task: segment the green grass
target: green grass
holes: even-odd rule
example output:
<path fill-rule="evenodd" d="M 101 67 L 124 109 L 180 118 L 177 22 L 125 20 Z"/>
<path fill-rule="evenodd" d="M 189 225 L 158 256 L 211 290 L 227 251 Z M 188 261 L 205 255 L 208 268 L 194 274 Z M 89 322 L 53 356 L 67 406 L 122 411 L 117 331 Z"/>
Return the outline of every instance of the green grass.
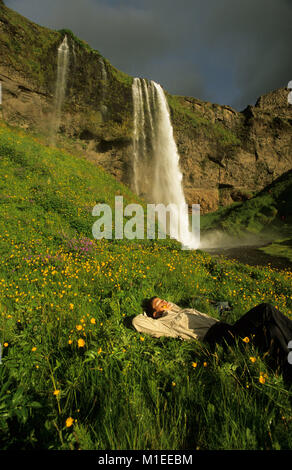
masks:
<path fill-rule="evenodd" d="M 278 256 L 286 258 L 292 263 L 292 239 L 290 238 L 280 238 L 282 239 L 274 240 L 270 245 L 259 248 L 266 253 L 273 256 Z"/>
<path fill-rule="evenodd" d="M 125 204 L 139 201 L 126 187 L 86 160 L 40 144 L 36 138 L 0 125 L 0 342 L 4 348 L 0 370 L 0 435 L 1 449 L 163 449 L 292 449 L 292 422 L 291 393 L 285 386 L 281 376 L 273 373 L 251 343 L 240 342 L 241 346 L 225 353 L 219 347 L 213 355 L 202 343 L 163 338 L 156 339 L 137 333 L 131 326 L 131 316 L 141 313 L 141 300 L 155 294 L 181 305 L 194 307 L 218 318 L 213 301 L 227 300 L 234 308 L 223 319 L 232 322 L 251 307 L 263 301 L 272 303 L 287 315 L 291 315 L 291 272 L 249 267 L 225 259 L 214 260 L 206 253 L 181 250 L 179 244 L 171 240 L 94 240 L 91 231 L 94 220 L 90 212 L 97 202 L 113 203 L 115 194 L 124 195 Z M 258 379 L 265 374 L 263 383 Z"/>
<path fill-rule="evenodd" d="M 215 213 L 206 214 L 202 219 L 201 224 L 202 230 L 220 229 L 227 232 L 232 235 L 238 235 L 245 233 L 260 234 L 268 231 L 273 232 L 277 232 L 291 233 L 292 219 L 291 220 L 292 206 L 292 171 L 290 170 L 282 175 L 272 183 L 249 199 L 241 203 L 235 203 L 229 206 L 219 208 Z"/>

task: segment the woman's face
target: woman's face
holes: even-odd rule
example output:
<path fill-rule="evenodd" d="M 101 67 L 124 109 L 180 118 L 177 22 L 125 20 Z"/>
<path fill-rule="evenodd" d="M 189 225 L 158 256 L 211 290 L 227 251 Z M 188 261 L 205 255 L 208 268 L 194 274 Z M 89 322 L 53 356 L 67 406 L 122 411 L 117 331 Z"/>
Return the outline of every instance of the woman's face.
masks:
<path fill-rule="evenodd" d="M 171 304 L 164 300 L 157 297 L 155 298 L 154 298 L 152 302 L 153 314 L 153 318 L 157 318 L 161 317 L 164 311 L 169 309 L 171 308 Z"/>

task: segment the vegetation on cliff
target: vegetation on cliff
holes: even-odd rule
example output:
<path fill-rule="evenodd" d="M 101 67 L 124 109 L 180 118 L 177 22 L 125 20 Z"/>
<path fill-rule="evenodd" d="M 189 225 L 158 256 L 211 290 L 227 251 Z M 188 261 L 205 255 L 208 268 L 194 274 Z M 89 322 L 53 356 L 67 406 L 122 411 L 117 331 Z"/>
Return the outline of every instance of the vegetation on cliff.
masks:
<path fill-rule="evenodd" d="M 257 234 L 268 231 L 285 232 L 292 228 L 292 169 L 282 175 L 269 185 L 249 199 L 243 202 L 235 203 L 227 207 L 221 207 L 217 212 L 203 216 L 203 230 L 220 229 L 231 235 L 239 235 L 245 232 Z"/>
<path fill-rule="evenodd" d="M 205 117 L 199 112 L 194 110 L 187 106 L 185 102 L 186 98 L 182 96 L 178 96 L 167 94 L 168 101 L 170 106 L 173 121 L 176 123 L 176 127 L 179 127 L 184 130 L 186 134 L 191 134 L 195 132 L 202 132 L 203 135 L 210 140 L 214 140 L 223 149 L 227 147 L 231 148 L 241 144 L 241 140 L 237 137 L 236 133 L 219 122 L 213 123 Z M 189 98 L 190 101 L 195 99 Z"/>
<path fill-rule="evenodd" d="M 113 140 L 129 140 L 132 128 L 132 122 L 131 77 L 115 68 L 97 51 L 92 48 L 85 42 L 76 37 L 73 32 L 67 29 L 56 31 L 35 24 L 2 4 L 0 4 L 1 17 L 0 42 L 1 66 L 7 68 L 13 75 L 17 74 L 25 79 L 28 87 L 46 96 L 49 105 L 52 106 L 55 90 L 57 63 L 57 50 L 63 39 L 67 34 L 70 50 L 69 70 L 64 113 L 80 114 L 81 128 L 74 130 L 81 135 L 91 135 L 107 139 L 109 134 Z M 106 83 L 105 85 L 103 74 L 104 69 L 106 74 Z M 105 108 L 107 113 L 102 113 L 101 106 Z M 106 85 L 106 93 L 103 92 Z"/>

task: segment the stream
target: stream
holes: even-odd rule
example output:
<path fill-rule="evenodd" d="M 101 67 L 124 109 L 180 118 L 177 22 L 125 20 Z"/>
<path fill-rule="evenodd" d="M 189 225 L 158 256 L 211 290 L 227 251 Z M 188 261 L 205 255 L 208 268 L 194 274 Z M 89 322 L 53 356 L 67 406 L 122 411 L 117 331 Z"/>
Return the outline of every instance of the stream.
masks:
<path fill-rule="evenodd" d="M 215 257 L 222 256 L 229 259 L 233 259 L 241 263 L 253 266 L 262 266 L 274 268 L 282 270 L 292 270 L 292 263 L 287 259 L 283 257 L 279 256 L 270 255 L 266 253 L 259 249 L 262 245 L 257 245 L 253 246 L 242 246 L 218 248 L 210 248 L 203 250 Z"/>

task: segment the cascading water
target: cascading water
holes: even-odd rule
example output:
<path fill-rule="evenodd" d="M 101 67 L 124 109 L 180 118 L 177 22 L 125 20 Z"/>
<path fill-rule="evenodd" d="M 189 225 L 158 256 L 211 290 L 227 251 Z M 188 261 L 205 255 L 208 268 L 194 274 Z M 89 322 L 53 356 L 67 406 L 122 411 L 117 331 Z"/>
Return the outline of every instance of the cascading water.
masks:
<path fill-rule="evenodd" d="M 100 57 L 99 60 L 100 67 L 101 87 L 100 109 L 102 114 L 103 118 L 106 118 L 107 113 L 108 109 L 106 105 L 104 103 L 106 97 L 108 82 L 107 69 L 106 71 L 105 63 L 102 57 Z"/>
<path fill-rule="evenodd" d="M 101 81 L 102 79 L 102 100 L 104 99 L 107 86 L 107 73 L 104 61 L 102 58 L 102 57 L 99 58 Z"/>
<path fill-rule="evenodd" d="M 168 105 L 163 90 L 160 85 L 152 81 L 148 82 L 144 79 L 135 78 L 132 87 L 134 110 L 133 160 L 133 184 L 135 192 L 154 204 L 162 204 L 170 208 L 170 212 L 168 232 L 174 238 L 178 239 L 185 247 L 193 249 L 198 248 L 199 242 L 196 235 L 189 230 L 189 223 L 188 208 L 186 203 L 182 186 L 182 174 L 179 167 L 179 155 L 173 134 Z"/>
<path fill-rule="evenodd" d="M 63 41 L 59 47 L 58 50 L 57 79 L 56 84 L 54 106 L 54 110 L 52 122 L 52 128 L 51 143 L 54 144 L 55 142 L 56 135 L 59 129 L 61 120 L 61 112 L 66 90 L 67 73 L 69 61 L 69 48 L 67 38 L 67 36 L 65 36 Z"/>
<path fill-rule="evenodd" d="M 143 172 L 141 171 L 141 167 L 147 159 L 145 140 L 144 121 L 145 123 L 144 110 L 144 102 L 142 92 L 142 85 L 144 84 L 144 80 L 134 78 L 132 89 L 134 110 L 134 125 L 133 148 L 133 183 L 134 189 L 137 194 L 142 194 L 140 176 Z"/>

